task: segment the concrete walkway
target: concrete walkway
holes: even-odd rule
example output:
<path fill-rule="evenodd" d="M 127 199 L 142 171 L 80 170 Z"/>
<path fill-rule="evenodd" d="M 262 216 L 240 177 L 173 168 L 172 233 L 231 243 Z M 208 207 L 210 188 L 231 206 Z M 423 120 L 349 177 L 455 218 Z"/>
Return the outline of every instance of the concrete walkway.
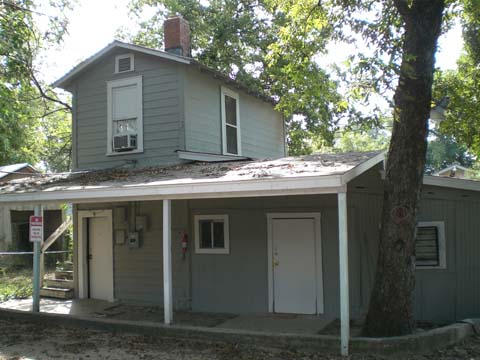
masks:
<path fill-rule="evenodd" d="M 283 334 L 317 334 L 334 319 L 319 316 L 286 314 L 247 314 L 243 315 L 223 313 L 209 313 L 178 311 L 174 313 L 174 325 L 195 326 L 223 329 L 255 331 Z M 156 306 L 142 306 L 119 303 L 112 303 L 105 301 L 89 299 L 83 300 L 65 300 L 41 299 L 40 311 L 44 313 L 79 316 L 85 318 L 104 318 L 108 319 L 156 323 L 163 323 L 163 308 Z M 27 298 L 22 300 L 10 300 L 0 304 L 0 308 L 24 311 L 31 311 L 32 300 Z"/>

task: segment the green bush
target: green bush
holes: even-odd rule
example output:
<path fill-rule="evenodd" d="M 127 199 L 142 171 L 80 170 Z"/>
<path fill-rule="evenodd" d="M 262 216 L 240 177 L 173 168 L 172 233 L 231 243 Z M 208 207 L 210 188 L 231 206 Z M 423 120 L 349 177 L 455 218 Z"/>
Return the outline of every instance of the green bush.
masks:
<path fill-rule="evenodd" d="M 0 302 L 6 301 L 10 299 L 22 299 L 27 298 L 32 296 L 33 285 L 32 282 L 32 275 L 31 271 L 0 268 Z"/>

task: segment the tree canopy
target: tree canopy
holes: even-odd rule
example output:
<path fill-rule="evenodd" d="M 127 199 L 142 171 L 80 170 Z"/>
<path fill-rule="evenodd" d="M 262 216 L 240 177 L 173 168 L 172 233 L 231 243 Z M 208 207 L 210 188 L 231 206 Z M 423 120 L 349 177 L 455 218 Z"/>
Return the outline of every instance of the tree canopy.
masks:
<path fill-rule="evenodd" d="M 55 171 L 69 169 L 70 165 L 69 155 L 70 149 L 70 120 L 68 104 L 58 99 L 54 92 L 39 79 L 37 70 L 35 66 L 35 60 L 41 50 L 50 44 L 57 43 L 65 31 L 66 19 L 61 17 L 62 11 L 69 3 L 63 0 L 59 0 L 51 4 L 59 11 L 59 16 L 50 17 L 50 30 L 44 33 L 39 32 L 34 19 L 35 15 L 47 16 L 36 12 L 34 2 L 30 0 L 10 0 L 0 2 L 0 59 L 2 63 L 0 74 L 0 164 L 27 162 Z"/>

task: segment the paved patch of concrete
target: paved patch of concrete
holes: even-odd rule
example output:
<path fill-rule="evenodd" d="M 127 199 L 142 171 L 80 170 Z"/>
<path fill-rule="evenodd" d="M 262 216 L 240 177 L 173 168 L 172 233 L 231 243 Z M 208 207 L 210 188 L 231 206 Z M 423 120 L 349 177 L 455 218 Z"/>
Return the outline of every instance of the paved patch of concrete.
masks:
<path fill-rule="evenodd" d="M 249 330 L 256 331 L 260 331 L 272 333 L 310 334 L 316 334 L 332 321 L 332 319 L 320 316 L 311 316 L 290 314 L 286 315 L 280 314 L 260 314 L 256 315 L 241 315 L 225 321 L 217 326 L 216 328 Z"/>
<path fill-rule="evenodd" d="M 100 314 L 104 309 L 112 306 L 112 303 L 105 301 L 92 299 L 78 300 L 62 300 L 42 298 L 40 302 L 40 312 L 67 315 L 90 316 L 95 317 L 96 313 Z M 11 300 L 1 303 L 0 304 L 0 308 L 24 311 L 32 311 L 32 298 L 28 299 Z"/>
<path fill-rule="evenodd" d="M 178 339 L 182 338 L 213 342 L 240 343 L 264 347 L 298 349 L 305 351 L 339 351 L 339 336 L 319 335 L 318 330 L 322 325 L 319 317 L 304 317 L 297 315 L 241 316 L 226 319 L 219 317 L 206 326 L 198 325 L 212 320 L 209 314 L 193 313 L 185 318 L 185 323 L 175 323 L 169 326 L 160 322 L 123 320 L 115 317 L 121 315 L 116 304 L 92 301 L 82 301 L 78 304 L 74 301 L 67 302 L 63 301 L 64 305 L 56 308 L 56 313 L 28 313 L 31 300 L 16 305 L 17 309 L 0 309 L 0 319 L 28 321 L 46 326 L 61 326 L 79 329 L 84 328 L 117 332 L 127 332 Z M 414 353 L 433 350 L 455 344 L 472 335 L 479 327 L 480 323 L 479 319 L 470 319 L 463 322 L 410 335 L 388 338 L 366 338 L 356 337 L 351 339 L 350 348 L 352 352 L 382 353 L 389 356 L 395 353 Z M 48 301 L 44 302 L 43 311 L 48 310 Z M 197 319 L 197 325 L 192 325 L 192 319 Z M 106 312 L 111 312 L 114 316 L 106 316 Z M 325 319 L 323 327 L 329 322 Z M 101 309 L 97 311 L 90 312 L 97 308 Z"/>

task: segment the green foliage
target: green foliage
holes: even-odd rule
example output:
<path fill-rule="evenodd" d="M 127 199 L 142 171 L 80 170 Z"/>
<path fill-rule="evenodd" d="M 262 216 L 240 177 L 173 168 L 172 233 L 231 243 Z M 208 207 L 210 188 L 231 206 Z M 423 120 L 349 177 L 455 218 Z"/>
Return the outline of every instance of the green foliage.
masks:
<path fill-rule="evenodd" d="M 8 0 L 0 3 L 0 61 L 2 65 L 0 72 L 0 165 L 21 162 L 28 162 L 34 165 L 40 164 L 50 170 L 66 170 L 70 167 L 67 157 L 70 152 L 70 131 L 69 127 L 70 117 L 64 103 L 58 99 L 54 93 L 38 79 L 34 65 L 35 59 L 41 49 L 58 41 L 65 32 L 66 19 L 62 16 L 64 8 L 69 6 L 69 1 L 65 0 L 52 1 L 51 4 L 60 14 L 49 18 L 51 27 L 47 33 L 42 34 L 37 28 L 34 21 L 35 5 L 32 0 Z"/>
<path fill-rule="evenodd" d="M 480 45 L 480 2 L 472 0 L 465 0 L 463 2 L 462 22 L 464 38 L 464 53 L 459 59 L 457 69 L 441 72 L 437 72 L 433 88 L 434 98 L 439 99 L 448 97 L 449 101 L 445 121 L 441 122 L 438 131 L 439 135 L 450 140 L 449 149 L 445 155 L 449 158 L 449 153 L 457 153 L 456 157 L 460 157 L 456 161 L 462 164 L 463 160 L 460 154 L 463 150 L 463 157 L 468 156 L 464 154 L 467 150 L 478 158 L 480 154 L 480 134 L 478 130 L 480 126 L 480 109 L 479 105 L 480 97 Z"/>
<path fill-rule="evenodd" d="M 475 163 L 475 158 L 469 153 L 467 148 L 465 145 L 457 143 L 452 137 L 444 135 L 440 135 L 434 139 L 429 141 L 427 150 L 426 165 L 425 172 L 428 174 L 432 174 L 453 164 L 457 164 L 469 168 Z"/>
<path fill-rule="evenodd" d="M 10 299 L 22 299 L 27 298 L 32 296 L 33 287 L 32 280 L 32 274 L 31 270 L 16 270 L 10 269 L 0 268 L 0 302 L 6 301 Z"/>
<path fill-rule="evenodd" d="M 330 152 L 334 153 L 351 152 L 361 152 L 368 151 L 387 150 L 390 141 L 392 121 L 391 118 L 381 118 L 380 123 L 380 127 L 366 129 L 362 126 L 355 126 L 347 127 L 337 131 L 333 146 L 326 146 L 320 142 L 316 143 L 315 152 L 326 153 Z"/>
<path fill-rule="evenodd" d="M 457 143 L 463 144 L 476 155 L 480 155 L 480 136 L 478 129 L 480 126 L 480 107 L 478 106 L 480 98 L 480 68 L 469 55 L 463 55 L 458 64 L 458 69 L 454 71 L 447 71 L 437 74 L 434 90 L 437 98 L 441 98 L 445 96 L 449 96 L 448 110 L 446 114 L 446 120 L 440 124 L 440 133 L 449 135 L 453 137 Z"/>

